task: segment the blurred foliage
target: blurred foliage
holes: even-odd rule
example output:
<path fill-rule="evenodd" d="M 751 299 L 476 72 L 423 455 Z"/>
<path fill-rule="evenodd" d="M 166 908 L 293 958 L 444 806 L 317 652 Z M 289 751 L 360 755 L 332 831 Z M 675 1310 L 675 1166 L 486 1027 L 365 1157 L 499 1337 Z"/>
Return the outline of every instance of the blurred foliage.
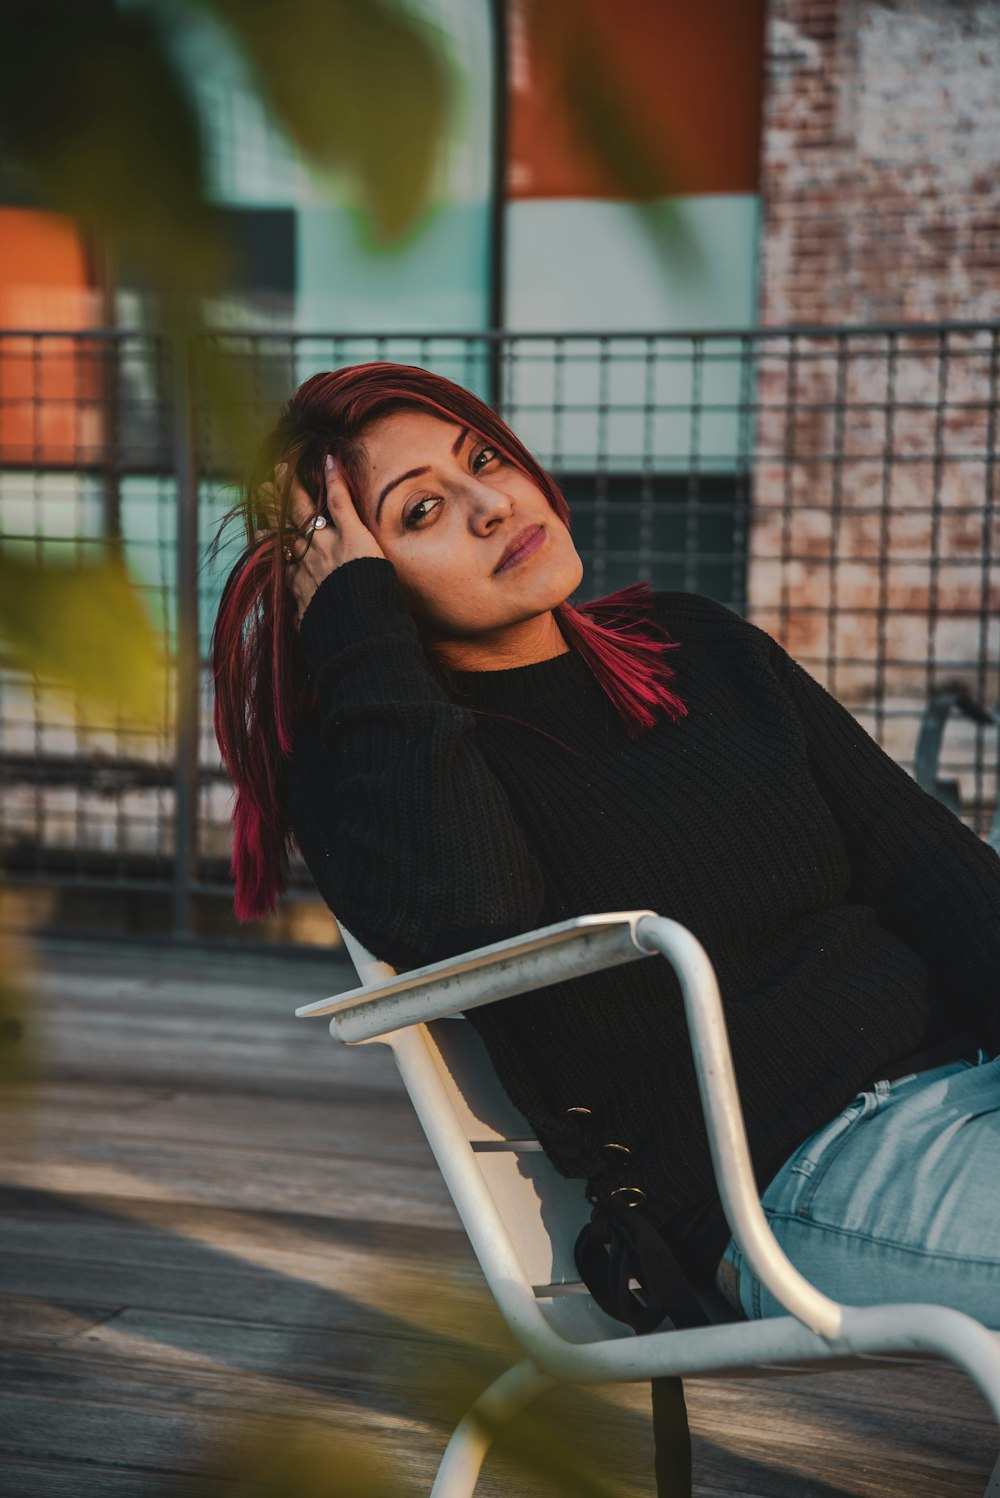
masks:
<path fill-rule="evenodd" d="M 411 229 L 432 196 L 441 143 L 445 138 L 454 100 L 453 74 L 446 61 L 441 39 L 401 9 L 379 0 L 197 0 L 225 22 L 254 65 L 260 90 L 307 160 L 322 171 L 347 174 L 379 240 L 392 242 Z"/>
<path fill-rule="evenodd" d="M 449 1436 L 478 1394 L 523 1357 L 485 1292 L 425 1275 L 393 1273 L 379 1275 L 378 1397 L 371 1402 L 380 1411 L 373 1420 L 341 1402 L 336 1389 L 332 1405 L 322 1388 L 310 1387 L 306 1408 L 275 1409 L 273 1400 L 256 1411 L 243 1409 L 236 1430 L 202 1454 L 201 1472 L 221 1498 L 405 1498 L 428 1492 L 431 1475 L 400 1452 L 400 1421 L 435 1432 L 427 1444 L 442 1453 Z M 500 1462 L 534 1492 L 543 1491 L 554 1498 L 628 1498 L 633 1490 L 601 1472 L 612 1464 L 605 1446 L 609 1424 L 621 1426 L 623 1412 L 590 1387 L 556 1387 L 503 1422 L 485 1423 L 489 1444 L 486 1462 Z M 647 1436 L 652 1470 L 652 1433 Z M 510 1491 L 523 1491 L 520 1480 Z M 427 1329 L 414 1337 L 416 1325 Z"/>
<path fill-rule="evenodd" d="M 166 730 L 167 690 L 161 635 L 150 618 L 119 557 L 110 555 L 88 564 L 45 562 L 6 551 L 0 552 L 0 637 L 5 657 L 20 670 L 37 675 L 46 690 L 70 703 L 80 724 L 116 722 L 120 728 Z M 38 1064 L 29 1024 L 31 1008 L 30 949 L 7 928 L 19 924 L 10 891 L 0 886 L 0 1103 L 12 1096 L 23 1101 L 21 1089 L 9 1092 L 10 1085 L 30 1080 Z"/>
<path fill-rule="evenodd" d="M 165 670 L 160 636 L 120 558 L 112 553 L 92 562 L 41 563 L 8 550 L 0 554 L 0 638 L 19 668 L 32 673 L 77 704 L 81 720 L 107 721 L 109 713 L 122 727 L 164 728 Z"/>
<path fill-rule="evenodd" d="M 21 1102 L 24 1089 L 12 1085 L 31 1081 L 35 1074 L 36 1066 L 31 1022 L 33 974 L 30 951 L 25 941 L 6 928 L 11 914 L 9 893 L 0 887 L 0 1108 L 13 1099 Z"/>
<path fill-rule="evenodd" d="M 284 1416 L 271 1412 L 247 1421 L 230 1441 L 211 1454 L 206 1464 L 212 1478 L 222 1477 L 221 1487 L 212 1484 L 220 1498 L 335 1498 L 404 1498 L 408 1484 L 400 1481 L 400 1475 L 372 1453 L 370 1444 L 339 1425 L 325 1425 L 290 1411 Z"/>
<path fill-rule="evenodd" d="M 72 216 L 119 260 L 132 266 L 151 288 L 196 300 L 218 291 L 240 251 L 205 198 L 207 145 L 176 41 L 191 13 L 200 11 L 220 26 L 249 67 L 260 96 L 314 170 L 348 179 L 377 243 L 392 245 L 415 226 L 428 205 L 456 103 L 455 77 L 442 35 L 397 0 L 89 0 L 8 0 L 0 9 L 0 156 L 20 195 Z M 662 193 L 663 141 L 651 142 L 630 102 L 628 80 L 615 76 L 599 41 L 570 0 L 538 0 L 526 10 L 530 48 L 544 59 L 586 144 L 641 213 Z M 684 249 L 684 230 L 677 214 L 665 216 L 661 200 L 653 238 L 666 249 Z"/>
<path fill-rule="evenodd" d="M 171 28 L 184 21 L 184 6 L 173 3 L 119 5 L 111 0 L 8 0 L 0 9 L 0 154 L 22 193 L 31 193 L 40 205 L 67 213 L 135 269 L 149 286 L 177 298 L 208 296 L 219 289 L 240 248 L 228 240 L 205 195 L 206 144 L 188 82 L 181 73 Z M 260 92 L 310 164 L 323 172 L 342 171 L 354 184 L 379 236 L 392 240 L 410 229 L 427 202 L 452 104 L 451 74 L 436 35 L 388 0 L 190 0 L 220 23 L 251 65 Z"/>
<path fill-rule="evenodd" d="M 379 1278 L 379 1309 L 393 1318 L 394 1339 L 385 1339 L 381 1373 L 387 1387 L 405 1389 L 406 1410 L 440 1432 L 442 1446 L 475 1399 L 508 1369 L 524 1360 L 524 1351 L 505 1325 L 497 1306 L 481 1285 L 448 1280 L 429 1270 L 407 1273 L 396 1267 Z M 498 1422 L 479 1415 L 489 1441 L 488 1462 L 494 1458 L 547 1486 L 546 1491 L 561 1498 L 629 1498 L 629 1492 L 606 1474 L 609 1463 L 604 1449 L 609 1417 L 618 1425 L 621 1414 L 593 1386 L 558 1386 L 532 1400 L 513 1416 Z M 422 1364 L 415 1377 L 413 1331 L 423 1333 Z M 650 1466 L 652 1470 L 652 1443 L 649 1431 Z"/>
<path fill-rule="evenodd" d="M 247 392 L 237 371 L 198 339 L 205 300 L 220 292 L 239 252 L 206 198 L 206 140 L 171 32 L 186 8 L 177 0 L 119 4 L 112 0 L 8 0 L 0 9 L 0 161 L 10 197 L 73 216 L 85 232 L 160 294 L 159 319 L 191 366 L 202 419 L 216 421 L 227 463 L 249 444 Z M 316 172 L 346 178 L 368 217 L 374 241 L 391 245 L 413 229 L 429 206 L 454 104 L 454 82 L 440 36 L 393 0 L 188 0 L 222 26 L 250 67 L 261 96 Z M 162 727 L 165 667 L 157 633 L 116 554 L 88 564 L 39 564 L 9 552 L 0 554 L 0 636 L 13 663 L 70 693 L 83 712 L 130 724 Z M 246 1429 L 212 1464 L 229 1498 L 399 1498 L 411 1486 L 407 1474 L 375 1457 L 367 1440 L 339 1423 L 334 1427 L 271 1413 L 270 1422 Z M 582 135 L 639 203 L 653 192 L 652 158 L 628 107 L 627 85 L 608 77 L 600 51 L 561 2 L 549 0 L 531 7 L 536 44 L 550 55 Z M 415 1298 L 408 1290 L 409 1317 L 438 1327 L 437 1346 L 448 1372 L 409 1388 L 415 1407 L 429 1419 L 453 1426 L 472 1396 L 510 1363 L 497 1362 L 473 1316 L 456 1336 L 452 1297 Z M 497 1431 L 496 1450 L 567 1498 L 621 1498 L 621 1489 L 602 1480 L 578 1436 L 566 1439 L 528 1410 Z M 31 1071 L 25 1037 L 28 958 L 0 932 L 0 1083 L 23 1078 Z M 661 206 L 654 228 L 657 244 L 684 247 L 678 220 L 663 217 Z M 595 1396 L 574 1390 L 577 1409 Z"/>
<path fill-rule="evenodd" d="M 428 1478 L 404 1462 L 374 1451 L 372 1440 L 349 1429 L 343 1419 L 306 1419 L 291 1409 L 283 1416 L 273 1410 L 246 1418 L 234 1437 L 205 1457 L 204 1470 L 219 1498 L 405 1498 L 428 1492 Z M 537 1483 L 542 1481 L 553 1498 L 629 1498 L 624 1488 L 598 1476 L 590 1462 L 550 1425 L 525 1411 L 504 1424 L 488 1454 L 501 1458 Z"/>
<path fill-rule="evenodd" d="M 171 286 L 192 295 L 218 285 L 227 264 L 227 249 L 205 199 L 203 188 L 203 141 L 189 95 L 167 52 L 163 30 L 155 15 L 104 0 L 6 0 L 0 11 L 0 150 L 8 170 L 17 169 L 22 192 L 30 192 L 40 206 L 71 214 L 85 231 L 113 245 L 157 287 Z"/>
<path fill-rule="evenodd" d="M 199 11 L 220 26 L 251 69 L 258 92 L 312 167 L 346 177 L 366 211 L 376 242 L 393 243 L 414 226 L 429 202 L 455 102 L 454 78 L 441 35 L 395 0 L 90 0 L 8 0 L 0 9 L 0 164 L 21 198 L 72 216 L 116 263 L 129 263 L 149 288 L 158 291 L 161 323 L 192 362 L 201 418 L 216 427 L 216 470 L 239 471 L 241 455 L 251 449 L 259 419 L 244 370 L 198 339 L 206 300 L 221 290 L 240 249 L 227 238 L 206 196 L 207 144 L 177 44 L 178 31 Z M 20 564 L 4 561 L 0 580 L 9 596 L 0 611 L 0 629 L 16 662 L 41 675 L 53 670 L 81 693 L 120 700 L 145 722 L 154 710 L 151 635 L 111 561 L 104 570 L 83 569 L 77 584 L 63 571 L 54 587 L 39 569 L 27 588 Z M 546 55 L 585 138 L 635 200 L 652 193 L 655 177 L 651 150 L 629 108 L 626 83 L 611 77 L 597 43 L 564 0 L 542 0 L 529 8 L 533 45 Z M 678 223 L 664 225 L 659 205 L 656 240 L 682 242 Z M 79 629 L 63 630 L 70 601 L 79 609 Z"/>
<path fill-rule="evenodd" d="M 610 59 L 573 0 L 538 0 L 526 9 L 529 54 L 539 58 L 565 104 L 582 148 L 601 164 L 646 232 L 650 242 L 664 260 L 683 264 L 690 272 L 701 263 L 690 227 L 672 198 L 664 194 L 664 156 L 670 145 L 659 136 L 654 142 L 632 102 L 627 78 L 616 76 Z"/>
<path fill-rule="evenodd" d="M 522 1473 L 545 1482 L 550 1492 L 560 1498 L 630 1498 L 630 1491 L 600 1472 L 595 1432 L 581 1423 L 580 1416 L 592 1410 L 597 1402 L 593 1394 L 574 1387 L 564 1392 L 564 1402 L 577 1403 L 572 1424 L 572 1436 L 559 1428 L 569 1424 L 566 1410 L 561 1411 L 562 1419 L 549 1408 L 543 1417 L 530 1406 L 503 1423 L 481 1421 L 491 1438 L 490 1455 L 517 1468 Z M 453 1387 L 455 1398 L 461 1393 L 468 1403 L 470 1390 L 467 1384 L 460 1387 L 455 1380 Z"/>
<path fill-rule="evenodd" d="M 215 424 L 217 457 L 232 473 L 257 434 L 245 372 L 199 339 L 206 300 L 224 288 L 226 273 L 240 255 L 205 196 L 207 145 L 175 42 L 187 8 L 175 0 L 122 4 L 107 0 L 8 0 L 0 9 L 0 163 L 17 199 L 68 214 L 119 263 L 127 263 L 159 300 L 149 305 L 181 356 L 189 359 L 203 419 Z M 219 23 L 250 65 L 261 95 L 312 166 L 347 177 L 370 218 L 376 238 L 392 242 L 413 226 L 429 199 L 452 104 L 452 80 L 439 37 L 389 0 L 189 0 Z M 18 668 L 56 679 L 96 711 L 111 705 L 127 720 L 153 724 L 162 714 L 162 671 L 151 626 L 115 559 L 80 567 L 31 567 L 6 555 L 0 561 L 0 635 Z"/>

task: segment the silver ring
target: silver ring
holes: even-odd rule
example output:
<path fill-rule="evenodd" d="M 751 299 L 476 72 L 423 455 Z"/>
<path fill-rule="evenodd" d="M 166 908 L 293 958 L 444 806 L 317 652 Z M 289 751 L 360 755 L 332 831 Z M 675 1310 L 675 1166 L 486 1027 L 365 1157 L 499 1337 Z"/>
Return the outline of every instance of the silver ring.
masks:
<path fill-rule="evenodd" d="M 317 514 L 308 523 L 304 528 L 302 534 L 306 536 L 311 535 L 313 531 L 325 528 L 328 523 L 327 518 L 321 514 Z"/>

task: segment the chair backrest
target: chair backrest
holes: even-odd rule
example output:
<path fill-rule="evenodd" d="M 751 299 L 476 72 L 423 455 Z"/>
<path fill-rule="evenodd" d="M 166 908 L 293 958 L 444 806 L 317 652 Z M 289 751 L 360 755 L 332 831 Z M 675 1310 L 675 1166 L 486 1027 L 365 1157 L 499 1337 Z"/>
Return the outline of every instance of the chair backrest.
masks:
<path fill-rule="evenodd" d="M 526 1119 L 512 1104 L 501 1087 L 478 1031 L 460 1016 L 413 1027 L 381 1038 L 391 1047 L 403 1081 L 422 1119 L 431 1110 L 447 1109 L 476 1165 L 475 1177 L 501 1217 L 508 1240 L 546 1321 L 568 1341 L 579 1342 L 633 1335 L 628 1327 L 602 1313 L 578 1277 L 572 1247 L 589 1214 L 582 1181 L 561 1177 L 542 1150 Z M 392 976 L 395 970 L 374 958 L 341 924 L 341 933 L 363 984 Z M 503 1310 L 503 1269 L 491 1261 L 489 1245 L 476 1248 L 484 1274 Z M 430 1130 L 427 1134 L 446 1182 L 450 1180 L 449 1161 L 441 1157 Z M 432 1065 L 412 1065 L 413 1047 L 417 1042 Z"/>
<path fill-rule="evenodd" d="M 920 786 L 938 799 L 957 816 L 962 816 L 960 782 L 955 778 L 941 778 L 938 774 L 946 726 L 952 714 L 979 728 L 1000 725 L 1000 708 L 987 709 L 960 683 L 935 693 L 927 704 L 920 724 L 915 754 L 914 777 Z M 984 840 L 1000 853 L 1000 795 L 995 802 L 991 826 Z"/>
<path fill-rule="evenodd" d="M 347 929 L 341 922 L 337 923 L 344 945 L 355 967 L 357 973 L 363 985 L 372 984 L 395 975 L 395 970 L 388 964 L 374 957 Z"/>

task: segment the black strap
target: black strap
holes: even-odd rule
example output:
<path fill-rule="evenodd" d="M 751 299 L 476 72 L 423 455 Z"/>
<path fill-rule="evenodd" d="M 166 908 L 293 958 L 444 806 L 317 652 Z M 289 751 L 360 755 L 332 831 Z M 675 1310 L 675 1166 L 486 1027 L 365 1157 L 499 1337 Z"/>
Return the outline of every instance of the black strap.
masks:
<path fill-rule="evenodd" d="M 668 1318 L 676 1329 L 708 1324 L 708 1319 L 665 1239 L 639 1206 L 595 1206 L 590 1222 L 581 1231 L 575 1243 L 575 1259 L 579 1274 L 602 1310 L 616 1319 L 626 1322 L 639 1334 L 653 1332 Z M 629 1284 L 634 1278 L 642 1292 L 641 1300 Z"/>
<path fill-rule="evenodd" d="M 704 1325 L 709 1321 L 663 1236 L 637 1206 L 595 1206 L 590 1222 L 581 1231 L 574 1246 L 577 1271 L 603 1311 L 628 1324 L 639 1334 L 653 1333 L 668 1317 L 676 1329 Z M 682 1379 L 664 1376 L 651 1382 L 657 1491 L 661 1498 L 690 1498 L 692 1491 L 692 1462 L 690 1436 Z M 641 1300 L 630 1285 L 633 1278 L 643 1292 Z"/>
<path fill-rule="evenodd" d="M 662 1377 L 651 1382 L 655 1462 L 656 1491 L 660 1498 L 692 1498 L 692 1455 L 690 1435 L 682 1380 L 678 1377 Z"/>

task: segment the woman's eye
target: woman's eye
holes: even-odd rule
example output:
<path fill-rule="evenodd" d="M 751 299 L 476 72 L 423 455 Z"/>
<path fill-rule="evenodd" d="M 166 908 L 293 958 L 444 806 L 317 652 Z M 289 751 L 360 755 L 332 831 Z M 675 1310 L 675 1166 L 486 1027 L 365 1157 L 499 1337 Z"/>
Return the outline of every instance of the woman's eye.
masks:
<path fill-rule="evenodd" d="M 408 528 L 418 527 L 442 502 L 439 497 L 428 497 L 418 501 L 407 510 L 404 519 L 404 525 Z"/>
<path fill-rule="evenodd" d="M 478 450 L 475 454 L 472 461 L 472 466 L 473 472 L 479 472 L 491 462 L 500 456 L 495 447 L 487 446 Z"/>

